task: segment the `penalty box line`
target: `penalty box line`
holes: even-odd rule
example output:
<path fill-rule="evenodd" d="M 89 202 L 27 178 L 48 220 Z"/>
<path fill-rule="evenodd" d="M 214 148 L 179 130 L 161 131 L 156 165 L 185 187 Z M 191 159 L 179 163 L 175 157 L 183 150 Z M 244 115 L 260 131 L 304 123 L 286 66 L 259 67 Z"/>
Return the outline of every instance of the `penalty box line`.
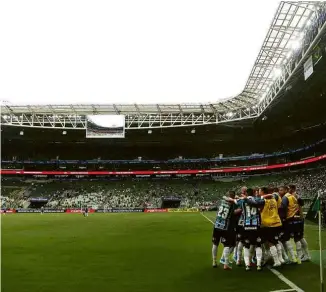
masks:
<path fill-rule="evenodd" d="M 283 282 L 288 285 L 291 289 L 280 290 L 272 291 L 273 292 L 290 291 L 304 292 L 304 290 L 303 290 L 297 286 L 278 271 L 270 267 L 268 267 L 269 270 Z M 214 223 L 211 219 L 206 216 L 201 212 L 200 214 L 208 221 L 214 225 Z"/>

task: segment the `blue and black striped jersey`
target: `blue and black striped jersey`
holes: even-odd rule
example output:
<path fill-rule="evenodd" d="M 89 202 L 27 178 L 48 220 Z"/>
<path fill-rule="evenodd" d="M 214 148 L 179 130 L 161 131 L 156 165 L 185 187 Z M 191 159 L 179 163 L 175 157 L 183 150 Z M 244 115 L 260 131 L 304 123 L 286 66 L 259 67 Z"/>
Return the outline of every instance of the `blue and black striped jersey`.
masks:
<path fill-rule="evenodd" d="M 245 230 L 255 230 L 259 228 L 261 224 L 261 220 L 259 207 L 260 203 L 264 204 L 264 201 L 260 198 L 244 198 L 246 199 L 242 199 L 238 200 L 238 204 L 242 210 L 242 212 L 241 217 L 239 221 L 242 226 L 243 226 Z"/>
<path fill-rule="evenodd" d="M 226 200 L 222 200 L 220 205 L 219 205 L 216 218 L 214 227 L 218 229 L 224 230 L 228 230 L 230 226 L 231 222 L 231 218 L 233 214 L 234 210 L 234 204 L 232 203 L 227 202 Z"/>

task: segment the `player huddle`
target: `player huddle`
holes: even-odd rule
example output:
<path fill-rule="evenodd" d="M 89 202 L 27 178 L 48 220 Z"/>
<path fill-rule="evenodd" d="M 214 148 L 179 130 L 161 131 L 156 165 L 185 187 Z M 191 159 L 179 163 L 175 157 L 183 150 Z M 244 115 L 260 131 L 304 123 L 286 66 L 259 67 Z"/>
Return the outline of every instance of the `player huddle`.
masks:
<path fill-rule="evenodd" d="M 271 259 L 273 262 L 273 267 L 280 267 L 282 264 L 291 263 L 301 264 L 302 261 L 309 261 L 310 257 L 307 243 L 304 237 L 304 219 L 302 210 L 303 200 L 297 195 L 295 185 L 290 185 L 289 187 L 285 186 L 278 188 L 269 188 L 263 187 L 259 189 L 254 189 L 243 187 L 240 196 L 236 196 L 234 191 L 230 191 L 222 200 L 218 208 L 216 220 L 214 225 L 212 254 L 213 260 L 213 267 L 217 267 L 217 249 L 220 242 L 224 245 L 223 254 L 220 261 L 224 266 L 225 271 L 231 269 L 231 262 L 230 257 L 233 252 L 233 258 L 238 266 L 242 265 L 242 252 L 246 270 L 250 270 L 253 265 L 256 265 L 258 270 Z M 296 247 L 296 253 L 294 247 L 290 239 L 293 239 Z"/>

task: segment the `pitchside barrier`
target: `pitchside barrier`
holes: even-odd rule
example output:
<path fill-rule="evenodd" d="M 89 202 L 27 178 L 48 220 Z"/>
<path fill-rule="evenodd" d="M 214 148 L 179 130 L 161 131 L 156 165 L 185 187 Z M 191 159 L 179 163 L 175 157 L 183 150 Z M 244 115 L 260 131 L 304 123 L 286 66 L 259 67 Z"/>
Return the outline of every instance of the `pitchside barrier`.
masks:
<path fill-rule="evenodd" d="M 153 208 L 149 209 L 139 208 L 110 208 L 106 209 L 88 209 L 88 213 L 138 213 L 142 212 L 149 213 L 160 213 L 171 212 L 188 213 L 199 212 L 199 208 Z M 28 209 L 19 208 L 13 209 L 0 210 L 0 213 L 4 213 L 8 214 L 13 213 L 41 213 L 41 209 Z M 68 213 L 72 214 L 77 213 L 82 213 L 85 211 L 81 209 L 44 209 L 42 213 Z"/>
<path fill-rule="evenodd" d="M 111 208 L 107 209 L 98 209 L 94 212 L 103 213 L 125 213 L 140 212 L 144 212 L 144 209 L 142 208 L 125 208 L 121 209 L 117 208 Z"/>
<path fill-rule="evenodd" d="M 167 212 L 184 212 L 188 213 L 195 212 L 199 212 L 199 209 L 197 208 L 171 208 L 167 210 L 169 211 Z"/>

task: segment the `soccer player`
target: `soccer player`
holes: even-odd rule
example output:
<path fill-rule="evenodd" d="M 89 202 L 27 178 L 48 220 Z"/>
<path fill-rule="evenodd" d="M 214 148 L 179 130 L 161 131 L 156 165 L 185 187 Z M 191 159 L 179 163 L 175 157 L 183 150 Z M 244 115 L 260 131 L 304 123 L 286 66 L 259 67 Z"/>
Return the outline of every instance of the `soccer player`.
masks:
<path fill-rule="evenodd" d="M 277 208 L 279 209 L 281 206 L 282 198 L 280 194 L 279 193 L 279 189 L 278 187 L 274 187 L 272 190 L 272 192 L 271 192 L 277 203 Z"/>
<path fill-rule="evenodd" d="M 240 211 L 235 220 L 237 221 L 236 228 L 236 244 L 234 250 L 234 257 L 233 257 L 236 262 L 236 265 L 239 266 L 241 265 L 242 255 L 243 248 L 243 244 L 241 240 L 242 231 L 243 225 L 242 227 L 241 217 L 241 213 Z M 240 199 L 245 197 L 247 192 L 247 187 L 245 186 L 241 188 L 241 190 Z M 237 208 L 241 210 L 241 206 L 237 203 Z"/>
<path fill-rule="evenodd" d="M 41 215 L 45 214 L 44 213 L 44 207 L 42 205 L 41 210 Z"/>
<path fill-rule="evenodd" d="M 88 217 L 88 207 L 86 206 L 84 210 L 84 217 Z"/>
<path fill-rule="evenodd" d="M 241 241 L 244 246 L 244 259 L 247 272 L 250 270 L 250 245 L 255 246 L 256 255 L 257 261 L 257 270 L 261 270 L 262 254 L 262 247 L 261 249 L 262 242 L 262 238 L 260 233 L 260 229 L 261 221 L 259 207 L 262 204 L 260 198 L 254 197 L 254 193 L 253 189 L 248 188 L 245 195 L 243 199 L 238 200 L 238 204 L 240 204 L 242 213 L 241 214 L 241 222 L 243 229 L 241 236 Z"/>
<path fill-rule="evenodd" d="M 296 186 L 294 185 L 289 185 L 289 193 L 295 196 L 297 199 L 299 206 L 299 211 L 301 219 L 301 223 L 297 223 L 300 225 L 300 229 L 297 235 L 297 240 L 296 244 L 297 252 L 297 256 L 303 261 L 310 261 L 311 259 L 308 247 L 308 243 L 304 237 L 304 219 L 302 207 L 304 204 L 303 200 L 300 198 L 296 192 Z M 299 245 L 299 250 L 298 248 Z"/>
<path fill-rule="evenodd" d="M 228 270 L 232 269 L 229 263 L 230 250 L 235 244 L 235 234 L 234 227 L 231 221 L 233 216 L 235 207 L 233 202 L 230 202 L 224 199 L 223 198 L 218 208 L 217 215 L 214 226 L 212 240 L 213 244 L 212 248 L 213 268 L 217 267 L 216 256 L 217 258 L 217 252 L 218 246 L 220 242 L 224 245 L 223 253 L 224 261 L 224 270 Z M 228 194 L 231 199 L 234 199 L 235 194 L 232 190 Z"/>
<path fill-rule="evenodd" d="M 294 194 L 288 192 L 282 197 L 282 201 L 280 210 L 280 214 L 284 220 L 283 225 L 284 223 L 284 234 L 282 239 L 285 244 L 286 248 L 290 255 L 290 260 L 294 263 L 301 264 L 301 257 L 296 257 L 294 251 L 293 246 L 290 240 L 293 236 L 296 246 L 297 252 L 298 255 L 302 252 L 301 247 L 301 239 L 302 219 L 300 213 L 300 209 L 299 202 L 302 203 L 301 199 L 298 200 Z M 281 188 L 287 191 L 289 190 L 286 186 Z"/>
<path fill-rule="evenodd" d="M 259 194 L 263 200 L 259 203 L 263 206 L 261 212 L 261 229 L 264 242 L 266 242 L 269 248 L 269 250 L 274 262 L 274 267 L 281 266 L 284 262 L 282 255 L 282 247 L 279 243 L 279 239 L 280 227 L 282 226 L 282 222 L 278 212 L 278 203 L 279 197 L 276 193 L 269 195 L 269 190 L 263 186 L 259 191 Z"/>
<path fill-rule="evenodd" d="M 283 186 L 279 188 L 278 194 L 281 199 L 280 204 L 278 201 L 279 214 L 282 221 L 282 226 L 280 227 L 279 240 L 280 245 L 281 243 L 282 249 L 282 255 L 285 262 L 286 263 L 290 264 L 291 262 L 288 257 L 286 244 L 284 239 L 285 229 L 285 223 L 284 225 L 285 220 L 284 215 L 281 208 L 282 199 L 287 192 L 288 192 L 288 188 L 285 186 Z"/>

